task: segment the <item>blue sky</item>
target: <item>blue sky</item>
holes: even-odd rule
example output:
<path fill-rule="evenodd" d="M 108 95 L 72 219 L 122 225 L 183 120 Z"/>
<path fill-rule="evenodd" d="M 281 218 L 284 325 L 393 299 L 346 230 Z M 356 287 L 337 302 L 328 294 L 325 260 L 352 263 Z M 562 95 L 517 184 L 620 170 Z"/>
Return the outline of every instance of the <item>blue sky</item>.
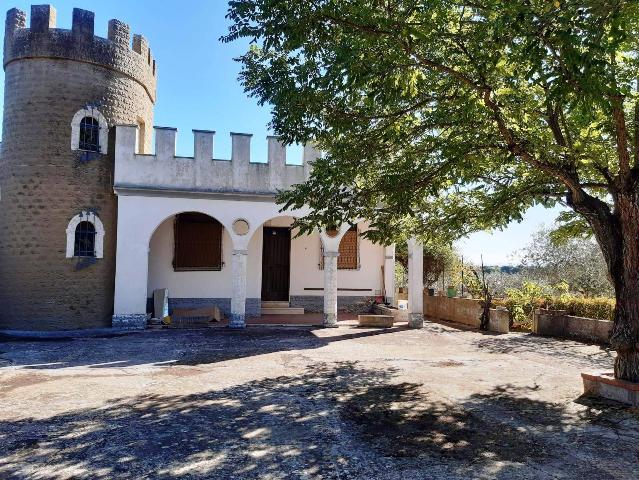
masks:
<path fill-rule="evenodd" d="M 100 2 L 57 0 L 53 5 L 57 11 L 57 27 L 70 29 L 72 9 L 77 7 L 95 11 L 96 35 L 106 36 L 108 19 L 116 18 L 130 24 L 132 33 L 140 33 L 148 39 L 154 56 L 158 63 L 158 93 L 155 114 L 155 125 L 178 127 L 177 151 L 179 155 L 193 155 L 192 128 L 216 130 L 215 158 L 230 158 L 230 131 L 252 133 L 252 160 L 263 161 L 266 157 L 266 135 L 270 133 L 267 128 L 270 117 L 268 107 L 259 107 L 255 100 L 247 97 L 237 79 L 240 67 L 233 59 L 246 51 L 249 42 L 243 41 L 226 44 L 219 42 L 219 37 L 225 33 L 228 25 L 226 18 L 227 2 L 223 0 L 195 0 L 163 2 L 144 0 L 111 0 Z M 478 262 L 482 252 L 486 264 L 512 264 L 512 252 L 523 248 L 540 224 L 551 224 L 557 212 L 538 207 L 530 210 L 522 223 L 512 225 L 502 232 L 474 234 L 457 245 L 467 259 Z M 16 7 L 29 12 L 31 2 L 10 0 L 4 3 L 6 9 Z M 294 161 L 302 155 L 299 147 L 289 147 L 289 161 Z M 4 72 L 0 76 L 0 107 L 3 99 Z"/>

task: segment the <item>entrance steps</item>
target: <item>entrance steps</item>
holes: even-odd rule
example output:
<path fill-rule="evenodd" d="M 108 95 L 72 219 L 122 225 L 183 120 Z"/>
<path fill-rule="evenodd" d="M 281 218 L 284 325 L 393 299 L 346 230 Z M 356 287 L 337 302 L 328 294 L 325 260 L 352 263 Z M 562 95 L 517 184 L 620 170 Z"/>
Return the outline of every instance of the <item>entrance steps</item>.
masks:
<path fill-rule="evenodd" d="M 290 307 L 290 302 L 278 301 L 261 301 L 261 315 L 304 315 L 304 308 Z"/>

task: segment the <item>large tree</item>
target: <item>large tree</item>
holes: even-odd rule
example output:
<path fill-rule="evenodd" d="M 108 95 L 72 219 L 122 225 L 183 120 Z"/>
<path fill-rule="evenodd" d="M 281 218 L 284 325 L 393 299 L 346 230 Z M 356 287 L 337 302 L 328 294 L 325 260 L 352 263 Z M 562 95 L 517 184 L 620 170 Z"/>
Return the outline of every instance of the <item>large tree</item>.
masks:
<path fill-rule="evenodd" d="M 314 213 L 299 222 L 303 230 L 365 216 L 373 221 L 368 237 L 388 242 L 408 231 L 448 239 L 477 229 L 504 226 L 535 204 L 565 204 L 591 229 L 602 251 L 615 288 L 617 308 L 611 343 L 618 353 L 615 365 L 616 377 L 639 382 L 639 105 L 637 101 L 639 18 L 638 1 L 625 0 L 231 0 L 229 14 L 232 23 L 226 42 L 245 36 L 255 43 L 240 60 L 243 64 L 241 78 L 248 92 L 273 108 L 272 128 L 287 142 L 315 141 L 326 154 L 316 162 L 310 181 L 280 196 L 286 208 L 308 204 Z"/>

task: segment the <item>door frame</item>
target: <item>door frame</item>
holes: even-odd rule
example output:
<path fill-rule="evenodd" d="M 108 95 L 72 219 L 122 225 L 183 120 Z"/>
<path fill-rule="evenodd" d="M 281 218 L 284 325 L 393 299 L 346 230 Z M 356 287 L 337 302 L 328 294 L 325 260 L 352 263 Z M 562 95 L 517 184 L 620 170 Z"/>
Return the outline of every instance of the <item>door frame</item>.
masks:
<path fill-rule="evenodd" d="M 262 302 L 275 301 L 286 302 L 290 301 L 291 273 L 291 265 L 292 267 L 291 258 L 291 227 L 276 227 L 264 226 L 262 230 L 262 245 L 261 272 L 262 276 L 261 281 L 261 285 L 260 298 Z M 266 233 L 273 230 L 282 231 L 287 232 L 289 241 L 288 256 L 288 269 L 287 273 L 288 279 L 288 286 L 285 299 L 279 300 L 265 300 L 264 297 L 265 289 L 264 291 L 265 281 L 264 271 L 265 263 L 265 243 Z"/>

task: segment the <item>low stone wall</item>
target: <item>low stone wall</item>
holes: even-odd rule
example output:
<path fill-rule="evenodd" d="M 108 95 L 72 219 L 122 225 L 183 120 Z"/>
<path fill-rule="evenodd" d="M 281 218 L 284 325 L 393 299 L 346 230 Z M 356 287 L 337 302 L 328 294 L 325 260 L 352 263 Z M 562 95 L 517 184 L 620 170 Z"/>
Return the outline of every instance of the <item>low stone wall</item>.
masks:
<path fill-rule="evenodd" d="M 475 328 L 479 328 L 480 326 L 482 311 L 480 300 L 461 298 L 451 298 L 444 296 L 430 296 L 426 294 L 424 297 L 424 312 L 427 317 L 443 320 L 466 325 Z M 509 333 L 509 318 L 508 311 L 504 309 L 491 309 L 491 316 L 489 324 L 489 331 L 501 333 Z"/>
<path fill-rule="evenodd" d="M 488 330 L 499 333 L 509 333 L 510 325 L 510 316 L 508 310 L 504 308 L 498 308 L 496 309 L 491 309 Z"/>
<path fill-rule="evenodd" d="M 541 335 L 558 337 L 563 338 L 571 338 L 579 340 L 590 341 L 601 343 L 608 343 L 610 332 L 612 328 L 613 322 L 609 320 L 586 318 L 567 315 L 567 311 L 555 310 L 548 310 L 540 309 L 534 312 L 533 321 L 533 333 Z"/>
<path fill-rule="evenodd" d="M 395 322 L 408 322 L 409 318 L 408 310 L 402 310 L 386 306 L 387 305 L 374 304 L 372 310 L 374 314 L 379 315 L 385 315 L 392 316 Z"/>
<path fill-rule="evenodd" d="M 112 315 L 112 327 L 119 329 L 138 330 L 142 330 L 146 328 L 147 322 L 150 316 L 146 314 L 132 314 L 128 315 Z"/>
<path fill-rule="evenodd" d="M 173 298 L 169 296 L 169 314 L 172 314 L 175 308 L 184 309 L 191 309 L 211 307 L 217 306 L 227 318 L 231 313 L 231 298 Z M 245 312 L 248 317 L 259 317 L 261 314 L 261 299 L 257 298 L 246 298 Z M 153 298 L 147 298 L 147 312 L 153 313 Z"/>
<path fill-rule="evenodd" d="M 338 296 L 337 303 L 338 311 L 344 311 L 356 314 L 370 313 L 372 304 L 374 303 L 374 297 L 368 296 Z M 324 306 L 324 297 L 317 295 L 313 296 L 309 295 L 307 296 L 290 296 L 290 307 L 297 308 L 304 308 L 306 313 L 322 313 Z"/>

